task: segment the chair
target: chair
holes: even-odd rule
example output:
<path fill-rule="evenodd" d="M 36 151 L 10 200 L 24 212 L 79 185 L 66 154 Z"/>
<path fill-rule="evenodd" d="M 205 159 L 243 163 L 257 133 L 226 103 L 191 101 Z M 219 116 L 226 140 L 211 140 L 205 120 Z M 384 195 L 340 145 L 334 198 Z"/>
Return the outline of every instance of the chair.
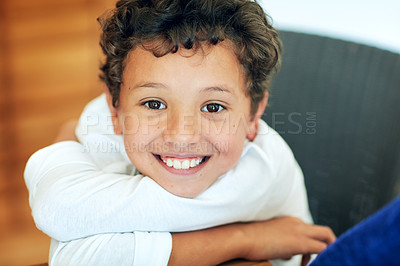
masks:
<path fill-rule="evenodd" d="M 281 71 L 273 81 L 268 106 L 263 117 L 290 145 L 304 173 L 309 197 L 310 209 L 316 223 L 328 225 L 339 235 L 377 210 L 400 193 L 400 55 L 372 47 L 330 38 L 299 33 L 282 31 L 281 36 L 284 46 L 283 63 Z"/>

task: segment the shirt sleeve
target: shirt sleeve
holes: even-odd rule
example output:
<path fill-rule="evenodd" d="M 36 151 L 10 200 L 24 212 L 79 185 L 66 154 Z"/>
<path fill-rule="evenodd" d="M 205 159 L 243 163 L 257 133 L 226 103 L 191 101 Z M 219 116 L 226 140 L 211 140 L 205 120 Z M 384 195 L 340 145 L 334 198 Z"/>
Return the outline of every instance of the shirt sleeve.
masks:
<path fill-rule="evenodd" d="M 131 228 L 120 228 L 117 219 L 125 214 L 121 207 L 135 197 L 136 190 L 143 176 L 133 176 L 99 171 L 97 166 L 81 144 L 71 141 L 67 141 L 54 144 L 38 151 L 28 160 L 24 175 L 26 184 L 29 191 L 29 201 L 32 211 L 32 215 L 38 228 L 51 237 L 61 241 L 67 241 L 95 234 L 110 232 L 132 232 Z M 113 170 L 124 168 L 126 164 L 114 165 Z M 112 231 L 117 228 L 125 230 L 121 231 Z"/>
<path fill-rule="evenodd" d="M 52 238 L 49 259 L 49 265 L 84 265 L 109 266 L 107 265 L 136 266 L 148 265 L 152 266 L 167 265 L 169 260 L 170 255 L 172 248 L 172 239 L 170 233 L 152 232 L 134 232 L 132 233 L 123 233 L 101 234 L 66 242 L 60 242 Z"/>

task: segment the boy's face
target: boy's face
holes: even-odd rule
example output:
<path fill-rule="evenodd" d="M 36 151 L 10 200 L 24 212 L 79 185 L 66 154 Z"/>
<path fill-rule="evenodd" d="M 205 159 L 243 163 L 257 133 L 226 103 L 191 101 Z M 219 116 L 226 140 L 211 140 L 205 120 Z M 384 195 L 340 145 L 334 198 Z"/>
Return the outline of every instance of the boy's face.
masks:
<path fill-rule="evenodd" d="M 153 54 L 138 47 L 131 51 L 126 61 L 118 108 L 111 108 L 115 132 L 124 136 L 125 149 L 131 161 L 142 174 L 150 177 L 166 190 L 175 195 L 190 198 L 195 197 L 205 190 L 223 174 L 235 166 L 240 158 L 246 137 L 254 136 L 257 125 L 256 119 L 250 119 L 250 99 L 245 96 L 245 75 L 233 51 L 227 45 L 219 44 L 211 48 L 203 47 L 205 53 L 199 52 L 193 55 L 189 52 L 180 50 L 176 53 L 157 58 Z M 109 106 L 111 100 L 108 94 Z"/>

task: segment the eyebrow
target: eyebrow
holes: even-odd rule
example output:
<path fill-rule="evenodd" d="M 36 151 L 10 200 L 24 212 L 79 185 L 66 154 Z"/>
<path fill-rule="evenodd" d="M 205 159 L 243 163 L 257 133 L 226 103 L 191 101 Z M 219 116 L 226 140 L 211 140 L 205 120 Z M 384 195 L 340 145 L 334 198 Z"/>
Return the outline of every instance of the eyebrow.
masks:
<path fill-rule="evenodd" d="M 232 94 L 232 90 L 231 90 L 224 86 L 210 86 L 212 87 L 207 87 L 202 89 L 201 92 L 223 92 L 227 93 Z"/>
<path fill-rule="evenodd" d="M 131 91 L 131 89 L 144 88 L 153 88 L 157 89 L 162 88 L 164 89 L 168 87 L 167 86 L 161 83 L 145 82 L 143 83 L 129 88 Z"/>
<path fill-rule="evenodd" d="M 166 89 L 168 88 L 165 84 L 161 83 L 147 82 L 145 82 L 136 86 L 130 87 L 129 90 L 133 89 L 142 88 L 147 88 L 162 89 Z M 227 93 L 232 94 L 232 90 L 231 90 L 225 86 L 209 86 L 211 87 L 206 87 L 201 89 L 200 92 L 223 92 Z"/>

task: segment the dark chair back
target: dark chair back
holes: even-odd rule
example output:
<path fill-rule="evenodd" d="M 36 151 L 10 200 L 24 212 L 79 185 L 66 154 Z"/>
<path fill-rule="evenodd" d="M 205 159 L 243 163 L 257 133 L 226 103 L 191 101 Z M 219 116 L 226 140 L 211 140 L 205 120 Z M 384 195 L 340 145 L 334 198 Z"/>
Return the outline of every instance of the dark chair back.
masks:
<path fill-rule="evenodd" d="M 264 114 L 263 119 L 279 132 L 291 147 L 304 173 L 309 196 L 310 208 L 316 223 L 329 225 L 338 235 L 377 210 L 400 193 L 400 55 L 376 48 L 349 42 L 323 37 L 291 32 L 280 32 L 284 47 L 283 64 L 280 72 L 273 82 L 270 94 L 269 106 Z"/>

